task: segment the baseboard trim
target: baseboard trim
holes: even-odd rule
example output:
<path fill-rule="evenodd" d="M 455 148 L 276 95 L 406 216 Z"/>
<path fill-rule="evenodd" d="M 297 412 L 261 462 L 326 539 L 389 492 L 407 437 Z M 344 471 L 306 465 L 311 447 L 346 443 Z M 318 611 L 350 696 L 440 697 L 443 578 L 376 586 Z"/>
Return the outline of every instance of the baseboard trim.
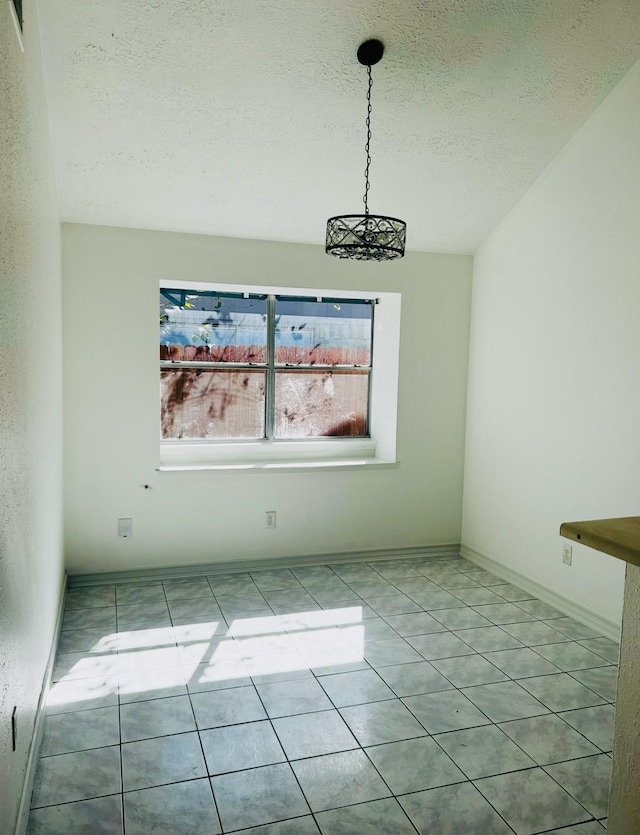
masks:
<path fill-rule="evenodd" d="M 67 575 L 68 588 L 119 582 L 131 582 L 169 577 L 186 577 L 205 574 L 212 575 L 235 573 L 264 569 L 304 567 L 329 563 L 358 562 L 372 562 L 395 558 L 434 558 L 460 555 L 513 584 L 518 586 L 572 618 L 592 628 L 599 633 L 616 641 L 620 641 L 620 625 L 601 616 L 513 569 L 509 568 L 492 558 L 464 545 L 453 543 L 449 544 L 309 554 L 281 558 L 251 559 L 209 563 L 192 564 L 178 567 L 160 567 Z M 57 625 L 56 646 L 60 624 Z M 52 666 L 55 652 L 49 662 Z"/>
<path fill-rule="evenodd" d="M 325 564 L 362 561 L 371 562 L 394 558 L 445 557 L 458 555 L 460 546 L 456 543 L 451 544 L 336 552 L 274 558 L 238 560 L 223 562 L 194 564 L 177 567 L 157 567 L 146 569 L 135 569 L 97 573 L 71 574 L 67 577 L 69 587 L 133 581 L 171 577 L 186 577 L 205 574 L 212 575 L 234 573 L 265 569 L 300 567 Z"/>
<path fill-rule="evenodd" d="M 517 571 L 507 567 L 494 559 L 464 545 L 460 545 L 460 555 L 483 568 L 530 593 L 547 604 L 552 606 L 570 617 L 590 627 L 602 635 L 616 641 L 620 640 L 620 625 L 595 613 L 583 606 L 561 595 L 529 578 Z"/>
<path fill-rule="evenodd" d="M 28 755 L 27 764 L 16 824 L 15 835 L 25 835 L 27 830 L 32 794 L 43 734 L 47 697 L 51 682 L 61 629 L 67 588 L 67 576 L 65 572 L 63 579 L 62 591 L 48 660 L 44 675 L 37 708 L 32 736 Z"/>

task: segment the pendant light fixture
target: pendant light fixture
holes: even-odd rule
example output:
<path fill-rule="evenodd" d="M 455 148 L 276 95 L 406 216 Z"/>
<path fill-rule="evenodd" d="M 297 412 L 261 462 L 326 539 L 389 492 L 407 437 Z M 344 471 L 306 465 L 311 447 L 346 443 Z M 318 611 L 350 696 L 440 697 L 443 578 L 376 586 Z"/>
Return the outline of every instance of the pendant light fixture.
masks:
<path fill-rule="evenodd" d="M 366 125 L 367 129 L 364 204 L 364 214 L 350 214 L 331 217 L 327 222 L 325 251 L 340 258 L 357 260 L 382 261 L 403 257 L 406 239 L 406 223 L 398 218 L 369 214 L 368 203 L 370 158 L 372 67 L 380 61 L 384 52 L 384 46 L 380 40 L 372 39 L 361 44 L 357 52 L 358 61 L 367 68 L 368 80 Z"/>

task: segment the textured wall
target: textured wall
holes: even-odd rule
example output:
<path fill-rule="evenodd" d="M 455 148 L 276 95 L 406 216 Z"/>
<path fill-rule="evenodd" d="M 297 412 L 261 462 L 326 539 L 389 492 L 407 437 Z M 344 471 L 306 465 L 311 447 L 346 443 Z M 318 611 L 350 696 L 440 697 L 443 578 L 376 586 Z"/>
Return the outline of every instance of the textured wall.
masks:
<path fill-rule="evenodd" d="M 344 262 L 326 255 L 323 247 L 63 224 L 65 452 L 65 552 L 69 570 L 89 572 L 356 550 L 459 542 L 460 530 L 463 450 L 471 274 L 471 257 L 410 253 L 401 261 L 385 264 Z M 402 293 L 398 422 L 398 468 L 304 473 L 157 472 L 159 452 L 158 280 L 216 281 L 275 286 Z M 125 540 L 116 535 L 117 517 L 133 517 L 134 537 Z M 264 529 L 264 511 L 278 511 L 277 530 Z"/>
<path fill-rule="evenodd" d="M 0 527 L 0 832 L 11 834 L 19 802 L 35 712 L 52 638 L 62 581 L 61 526 L 61 315 L 59 223 L 52 172 L 35 2 L 25 2 L 25 53 L 20 52 L 7 2 L 0 3 Z M 18 751 L 11 751 L 10 718 L 14 704 L 18 706 Z"/>
<path fill-rule="evenodd" d="M 640 506 L 640 327 L 640 239 L 638 232 L 640 205 L 640 63 L 634 66 L 475 256 L 466 441 L 463 542 L 612 621 L 620 622 L 624 572 L 621 562 L 574 543 L 572 567 L 562 565 L 559 527 L 562 521 L 636 515 Z"/>
<path fill-rule="evenodd" d="M 609 835 L 636 835 L 640 830 L 640 717 L 638 713 L 638 700 L 640 692 L 640 665 L 638 661 L 638 650 L 640 646 L 640 567 L 628 564 L 626 576 L 620 666 L 617 695 L 616 719 L 608 828 Z"/>

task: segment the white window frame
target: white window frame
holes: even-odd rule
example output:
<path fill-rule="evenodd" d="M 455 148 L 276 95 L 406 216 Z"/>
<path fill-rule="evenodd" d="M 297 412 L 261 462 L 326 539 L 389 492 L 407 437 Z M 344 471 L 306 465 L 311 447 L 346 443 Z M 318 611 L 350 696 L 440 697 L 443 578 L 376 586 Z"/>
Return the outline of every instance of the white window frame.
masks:
<path fill-rule="evenodd" d="M 373 333 L 372 369 L 370 375 L 369 438 L 327 438 L 270 440 L 266 439 L 227 441 L 221 442 L 214 439 L 160 439 L 159 471 L 209 471 L 216 470 L 246 472 L 281 472 L 392 466 L 396 464 L 396 447 L 401 300 L 400 293 L 240 284 L 189 282 L 166 279 L 159 282 L 159 288 L 257 294 L 340 298 L 349 299 L 376 299 Z"/>

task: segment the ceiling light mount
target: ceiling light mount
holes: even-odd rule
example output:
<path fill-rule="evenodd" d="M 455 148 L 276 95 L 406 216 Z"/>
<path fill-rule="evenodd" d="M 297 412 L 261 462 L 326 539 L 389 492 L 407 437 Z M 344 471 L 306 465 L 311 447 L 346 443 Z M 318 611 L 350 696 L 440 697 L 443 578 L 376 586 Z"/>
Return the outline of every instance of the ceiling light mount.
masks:
<path fill-rule="evenodd" d="M 403 257 L 406 243 L 406 223 L 398 218 L 370 214 L 368 207 L 368 195 L 370 187 L 369 176 L 370 165 L 371 115 L 372 66 L 380 61 L 384 52 L 384 45 L 378 39 L 370 39 L 361 44 L 357 52 L 358 62 L 367 67 L 368 81 L 367 97 L 365 190 L 363 195 L 364 215 L 353 214 L 330 217 L 327 222 L 325 252 L 344 259 L 382 261 Z"/>
<path fill-rule="evenodd" d="M 358 60 L 361 64 L 369 67 L 379 63 L 383 56 L 384 52 L 384 45 L 380 40 L 374 39 L 370 39 L 361 44 L 357 51 L 357 56 Z"/>

